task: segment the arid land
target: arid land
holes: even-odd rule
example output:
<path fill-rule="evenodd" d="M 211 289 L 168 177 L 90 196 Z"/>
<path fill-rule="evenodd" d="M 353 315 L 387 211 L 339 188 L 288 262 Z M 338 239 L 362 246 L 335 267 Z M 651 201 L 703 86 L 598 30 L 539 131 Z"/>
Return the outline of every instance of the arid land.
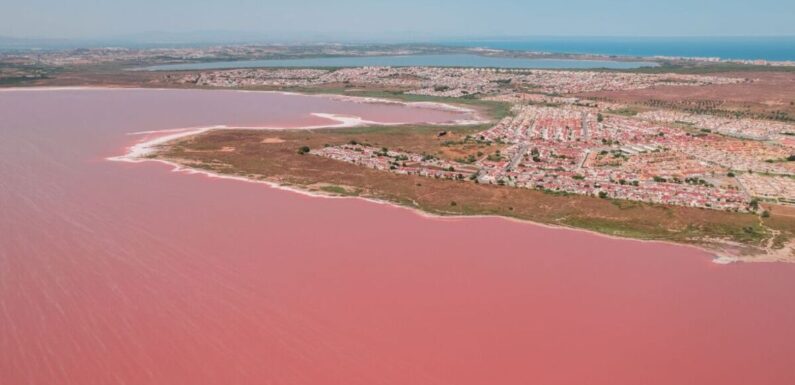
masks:
<path fill-rule="evenodd" d="M 795 261 L 795 209 L 795 181 L 795 73 L 792 68 L 740 63 L 663 62 L 659 68 L 622 71 L 460 69 L 441 68 L 244 69 L 192 71 L 128 71 L 127 66 L 163 62 L 135 58 L 57 66 L 15 62 L 8 66 L 6 86 L 83 86 L 273 90 L 440 102 L 476 109 L 491 121 L 487 124 L 451 126 L 414 125 L 278 131 L 216 130 L 168 143 L 151 157 L 202 170 L 268 181 L 321 194 L 364 197 L 398 204 L 436 215 L 494 215 L 545 224 L 585 229 L 620 237 L 677 242 L 703 247 L 735 261 Z"/>
<path fill-rule="evenodd" d="M 305 146 L 312 148 L 344 144 L 353 140 L 373 145 L 419 152 L 437 153 L 446 158 L 456 158 L 482 150 L 482 146 L 464 145 L 448 146 L 436 137 L 439 127 L 415 126 L 361 127 L 344 129 L 290 130 L 275 132 L 241 130 L 233 131 L 214 131 L 173 143 L 163 148 L 156 156 L 188 167 L 272 182 L 324 194 L 365 197 L 391 202 L 439 215 L 495 215 L 547 224 L 587 229 L 610 235 L 640 239 L 664 240 L 703 246 L 725 254 L 764 259 L 767 252 L 764 248 L 780 249 L 790 242 L 795 232 L 795 220 L 787 210 L 773 209 L 771 217 L 763 218 L 753 213 L 741 213 L 617 200 L 610 200 L 572 194 L 547 192 L 409 175 L 399 175 L 314 156 L 297 154 L 296 149 Z M 450 130 L 451 137 L 460 138 L 477 131 L 479 127 L 459 127 Z"/>

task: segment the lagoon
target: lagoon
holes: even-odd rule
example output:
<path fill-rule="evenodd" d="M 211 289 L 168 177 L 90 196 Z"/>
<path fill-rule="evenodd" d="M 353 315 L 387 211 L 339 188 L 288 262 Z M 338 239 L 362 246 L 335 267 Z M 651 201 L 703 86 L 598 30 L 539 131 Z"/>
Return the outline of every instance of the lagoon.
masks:
<path fill-rule="evenodd" d="M 498 218 L 431 218 L 401 207 L 353 198 L 314 197 L 261 184 L 174 171 L 172 166 L 156 162 L 131 163 L 108 161 L 137 143 L 179 128 L 222 125 L 296 128 L 336 123 L 311 113 L 341 114 L 384 123 L 459 120 L 455 112 L 314 96 L 259 92 L 176 90 L 93 89 L 0 91 L 0 372 L 3 384 L 128 385 L 173 384 L 463 384 L 605 384 L 668 384 L 781 385 L 794 383 L 795 326 L 795 264 L 714 264 L 708 252 L 685 246 L 610 238 L 583 231 L 553 228 Z"/>

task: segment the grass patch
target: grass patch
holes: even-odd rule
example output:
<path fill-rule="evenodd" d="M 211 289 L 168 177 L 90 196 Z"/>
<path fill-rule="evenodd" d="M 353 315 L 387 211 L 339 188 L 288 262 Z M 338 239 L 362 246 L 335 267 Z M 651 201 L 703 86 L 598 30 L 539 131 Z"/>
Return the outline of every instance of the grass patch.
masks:
<path fill-rule="evenodd" d="M 322 191 L 333 194 L 343 196 L 357 196 L 360 194 L 356 191 L 352 191 L 344 187 L 336 185 L 325 185 L 318 188 Z"/>

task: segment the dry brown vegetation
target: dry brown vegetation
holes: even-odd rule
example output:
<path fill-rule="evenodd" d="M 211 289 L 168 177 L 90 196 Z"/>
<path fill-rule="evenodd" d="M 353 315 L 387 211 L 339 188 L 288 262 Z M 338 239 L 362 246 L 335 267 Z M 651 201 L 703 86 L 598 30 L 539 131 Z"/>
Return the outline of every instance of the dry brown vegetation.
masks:
<path fill-rule="evenodd" d="M 744 254 L 757 253 L 765 246 L 781 247 L 795 238 L 795 210 L 778 206 L 771 208 L 771 217 L 682 207 L 657 205 L 489 185 L 393 174 L 311 155 L 299 155 L 297 149 L 303 146 L 314 148 L 356 141 L 397 150 L 432 154 L 452 161 L 472 155 L 493 153 L 502 146 L 463 142 L 465 137 L 479 131 L 485 127 L 433 127 L 399 126 L 395 127 L 363 127 L 347 129 L 273 132 L 241 131 L 213 131 L 169 145 L 157 155 L 197 168 L 273 181 L 325 193 L 363 196 L 380 199 L 443 215 L 463 215 L 486 214 L 587 229 L 607 234 L 644 239 L 656 239 L 695 244 Z M 582 96 L 631 104 L 633 108 L 659 107 L 718 114 L 742 114 L 747 117 L 789 119 L 795 116 L 795 72 L 736 72 L 723 75 L 754 79 L 749 83 L 695 87 L 661 87 L 643 90 L 588 93 Z M 186 72 L 123 71 L 116 68 L 92 68 L 69 71 L 64 69 L 46 79 L 26 81 L 25 86 L 101 86 L 191 88 L 196 86 L 177 82 Z M 346 85 L 329 85 L 312 89 L 291 91 L 342 93 L 369 96 L 423 99 L 399 94 L 399 90 L 351 88 Z M 463 101 L 470 107 L 484 108 L 481 101 Z M 508 112 L 504 105 L 499 113 L 490 105 L 492 115 L 503 116 Z M 442 137 L 436 135 L 443 130 L 450 131 Z"/>
<path fill-rule="evenodd" d="M 347 143 L 353 140 L 377 146 L 453 157 L 468 151 L 463 144 L 445 142 L 475 132 L 479 127 L 459 127 L 443 138 L 436 137 L 440 127 L 399 126 L 395 127 L 365 127 L 345 129 L 295 130 L 282 131 L 276 135 L 272 132 L 236 130 L 213 131 L 174 143 L 164 148 L 158 156 L 170 159 L 192 167 L 268 180 L 321 192 L 364 196 L 389 201 L 441 215 L 498 215 L 537 222 L 589 229 L 608 234 L 644 239 L 659 239 L 719 248 L 726 246 L 718 240 L 740 243 L 740 253 L 760 252 L 758 248 L 771 242 L 781 247 L 795 232 L 795 218 L 776 214 L 763 221 L 758 215 L 604 199 L 474 183 L 395 174 L 311 155 L 299 155 L 297 149 L 305 145 L 311 148 Z M 279 141 L 265 140 L 277 136 Z"/>
<path fill-rule="evenodd" d="M 712 75 L 752 79 L 752 82 L 723 85 L 712 85 L 697 87 L 660 87 L 638 90 L 593 92 L 579 95 L 588 98 L 595 98 L 624 103 L 688 110 L 696 112 L 734 114 L 739 113 L 749 117 L 764 118 L 788 117 L 795 121 L 795 72 L 741 72 L 737 73 L 712 74 Z"/>

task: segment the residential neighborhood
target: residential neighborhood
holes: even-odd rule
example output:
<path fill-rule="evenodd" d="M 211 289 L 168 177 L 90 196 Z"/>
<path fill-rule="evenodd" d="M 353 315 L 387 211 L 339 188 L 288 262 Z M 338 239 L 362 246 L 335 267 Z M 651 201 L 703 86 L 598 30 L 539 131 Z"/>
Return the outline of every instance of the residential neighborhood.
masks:
<path fill-rule="evenodd" d="M 737 211 L 753 211 L 758 208 L 751 201 L 761 199 L 784 203 L 795 203 L 795 178 L 795 162 L 786 161 L 791 152 L 789 148 L 778 144 L 702 132 L 693 132 L 649 118 L 648 114 L 638 118 L 608 114 L 597 108 L 571 105 L 554 107 L 527 104 L 514 106 L 512 116 L 506 117 L 490 128 L 464 140 L 484 144 L 500 144 L 499 149 L 467 159 L 445 160 L 430 154 L 418 154 L 392 149 L 375 148 L 357 143 L 311 150 L 311 154 L 389 172 L 555 192 L 589 195 L 598 197 Z"/>
<path fill-rule="evenodd" d="M 500 93 L 507 88 L 531 90 L 535 93 L 564 94 L 597 91 L 641 89 L 657 86 L 700 86 L 714 84 L 733 84 L 751 81 L 744 78 L 719 76 L 680 74 L 650 74 L 619 72 L 572 71 L 524 69 L 423 67 L 422 67 L 358 67 L 335 69 L 274 69 L 262 68 L 207 71 L 196 74 L 192 73 L 179 78 L 180 83 L 216 87 L 250 87 L 263 86 L 302 87 L 324 85 L 378 86 L 402 89 L 411 94 L 450 97 L 462 97 L 478 95 L 492 95 Z"/>

